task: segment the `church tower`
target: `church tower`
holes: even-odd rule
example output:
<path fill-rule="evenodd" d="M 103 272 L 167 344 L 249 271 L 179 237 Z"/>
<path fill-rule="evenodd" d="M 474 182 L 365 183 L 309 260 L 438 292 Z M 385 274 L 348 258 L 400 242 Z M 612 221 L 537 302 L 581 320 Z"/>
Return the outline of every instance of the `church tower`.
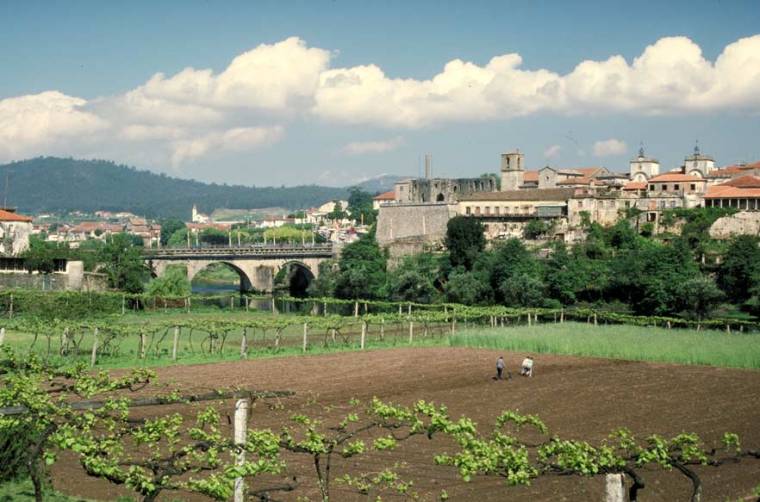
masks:
<path fill-rule="evenodd" d="M 501 175 L 501 191 L 518 190 L 523 185 L 524 179 L 524 154 L 518 151 L 501 154 L 501 163 L 500 167 Z"/>
<path fill-rule="evenodd" d="M 646 157 L 643 146 L 643 143 L 640 147 L 637 158 L 631 160 L 629 164 L 630 168 L 630 180 L 636 182 L 645 182 L 654 177 L 659 175 L 660 167 L 659 161 L 655 159 Z"/>

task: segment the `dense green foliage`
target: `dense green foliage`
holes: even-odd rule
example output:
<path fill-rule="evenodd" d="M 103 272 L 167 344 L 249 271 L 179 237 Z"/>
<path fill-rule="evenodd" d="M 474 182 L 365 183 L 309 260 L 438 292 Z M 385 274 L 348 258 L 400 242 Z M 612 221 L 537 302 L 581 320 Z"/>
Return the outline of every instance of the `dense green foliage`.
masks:
<path fill-rule="evenodd" d="M 187 272 L 186 267 L 180 265 L 168 266 L 164 274 L 160 277 L 152 279 L 149 283 L 146 289 L 147 294 L 153 296 L 169 297 L 174 296 L 188 296 L 191 292 L 191 284 L 187 277 Z"/>
<path fill-rule="evenodd" d="M 108 281 L 110 287 L 132 293 L 138 293 L 142 291 L 150 276 L 150 271 L 144 262 L 139 248 L 135 246 L 130 236 L 126 234 L 114 234 L 108 238 L 98 255 L 99 262 L 103 264 L 102 272 L 106 273 Z"/>
<path fill-rule="evenodd" d="M 348 205 L 347 209 L 352 219 L 358 222 L 362 222 L 367 225 L 371 225 L 376 221 L 377 211 L 373 209 L 373 198 L 371 194 L 356 187 L 352 187 L 349 191 Z"/>
<path fill-rule="evenodd" d="M 470 270 L 478 256 L 485 247 L 485 242 L 484 229 L 479 220 L 462 216 L 457 216 L 448 221 L 445 245 L 449 252 L 449 258 L 452 266 L 455 267 L 461 266 L 468 270 Z"/>
<path fill-rule="evenodd" d="M 646 236 L 636 230 L 635 223 L 625 219 L 610 228 L 587 222 L 587 240 L 571 246 L 556 241 L 536 250 L 517 239 L 494 241 L 486 250 L 482 225 L 474 218 L 456 217 L 449 220 L 446 238 L 448 254 L 421 253 L 396 262 L 388 271 L 382 271 L 383 256 L 370 237 L 348 247 L 338 266 L 320 277 L 320 285 L 312 290 L 320 296 L 378 299 L 431 303 L 442 300 L 468 305 L 504 305 L 510 307 L 536 307 L 553 308 L 579 305 L 640 315 L 675 316 L 699 320 L 708 318 L 720 307 L 739 316 L 760 313 L 760 239 L 744 235 L 719 246 L 707 234 L 708 224 L 724 212 L 699 208 L 672 213 L 673 225 L 680 221 L 680 235 Z M 722 260 L 716 259 L 719 248 L 724 248 Z M 542 223 L 535 236 L 545 231 Z M 373 271 L 365 280 L 365 269 Z"/>
<path fill-rule="evenodd" d="M 166 217 L 187 218 L 192 205 L 197 203 L 199 211 L 209 212 L 217 208 L 252 208 L 283 207 L 295 209 L 316 206 L 332 199 L 344 199 L 347 195 L 347 189 L 317 186 L 271 187 L 252 187 L 201 182 L 174 178 L 100 160 L 78 160 L 67 158 L 44 157 L 11 163 L 0 167 L 0 174 L 10 176 L 14 189 L 9 202 L 23 212 L 68 212 L 77 210 L 91 212 L 99 210 L 126 211 L 150 217 Z"/>

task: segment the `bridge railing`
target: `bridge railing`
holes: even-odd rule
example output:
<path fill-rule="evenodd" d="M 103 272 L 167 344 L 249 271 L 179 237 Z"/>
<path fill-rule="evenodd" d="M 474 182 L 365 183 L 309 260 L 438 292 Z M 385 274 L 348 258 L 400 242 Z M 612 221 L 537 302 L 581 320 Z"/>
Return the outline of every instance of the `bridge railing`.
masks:
<path fill-rule="evenodd" d="M 142 253 L 148 257 L 203 255 L 212 256 L 222 254 L 227 255 L 254 256 L 285 255 L 328 255 L 333 253 L 333 247 L 332 243 L 311 244 L 307 243 L 298 245 L 280 244 L 252 244 L 243 246 L 231 245 L 206 245 L 186 247 L 170 247 L 147 249 Z"/>

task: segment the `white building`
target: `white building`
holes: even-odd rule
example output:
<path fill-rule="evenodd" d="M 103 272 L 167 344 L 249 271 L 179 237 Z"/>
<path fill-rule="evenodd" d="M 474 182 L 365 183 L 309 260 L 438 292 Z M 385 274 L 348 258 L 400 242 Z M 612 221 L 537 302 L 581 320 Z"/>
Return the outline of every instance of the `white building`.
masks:
<path fill-rule="evenodd" d="M 27 250 L 29 246 L 29 236 L 32 232 L 33 226 L 31 217 L 20 215 L 13 210 L 5 209 L 0 209 L 0 255 L 9 256 L 15 256 L 20 254 Z"/>

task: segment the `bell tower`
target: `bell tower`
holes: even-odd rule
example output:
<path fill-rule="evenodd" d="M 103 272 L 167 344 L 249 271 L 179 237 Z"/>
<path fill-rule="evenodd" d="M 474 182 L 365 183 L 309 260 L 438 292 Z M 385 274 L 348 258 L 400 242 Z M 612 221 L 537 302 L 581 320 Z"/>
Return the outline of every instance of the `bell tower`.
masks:
<path fill-rule="evenodd" d="M 518 190 L 523 185 L 524 179 L 524 154 L 518 151 L 501 154 L 501 163 L 500 167 L 501 175 L 501 191 Z"/>

